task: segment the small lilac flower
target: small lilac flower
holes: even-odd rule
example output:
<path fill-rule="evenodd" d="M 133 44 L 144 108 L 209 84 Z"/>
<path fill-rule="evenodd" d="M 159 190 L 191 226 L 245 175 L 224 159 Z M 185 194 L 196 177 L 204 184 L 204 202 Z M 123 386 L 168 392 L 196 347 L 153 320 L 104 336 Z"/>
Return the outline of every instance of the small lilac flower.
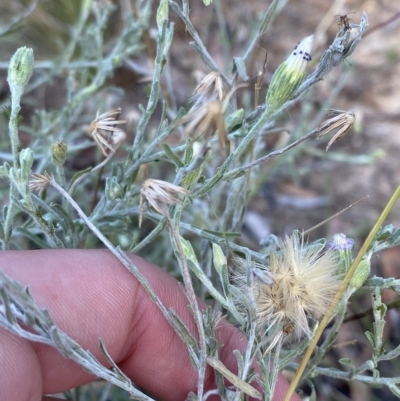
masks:
<path fill-rule="evenodd" d="M 349 250 L 353 247 L 354 243 L 354 240 L 350 238 L 347 238 L 345 234 L 341 233 L 339 234 L 335 234 L 334 237 L 333 241 L 329 241 L 326 246 L 330 249 L 334 249 L 339 251 L 344 250 Z"/>

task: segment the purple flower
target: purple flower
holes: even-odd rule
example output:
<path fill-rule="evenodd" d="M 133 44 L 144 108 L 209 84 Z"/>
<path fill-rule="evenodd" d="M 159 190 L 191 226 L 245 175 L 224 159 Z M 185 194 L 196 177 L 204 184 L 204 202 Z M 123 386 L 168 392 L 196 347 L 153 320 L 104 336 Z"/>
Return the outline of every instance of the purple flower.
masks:
<path fill-rule="evenodd" d="M 340 251 L 344 251 L 349 250 L 353 247 L 354 243 L 354 240 L 350 238 L 347 238 L 345 234 L 341 233 L 339 234 L 335 234 L 333 240 L 334 241 L 329 241 L 326 246 L 330 249 L 334 249 Z"/>

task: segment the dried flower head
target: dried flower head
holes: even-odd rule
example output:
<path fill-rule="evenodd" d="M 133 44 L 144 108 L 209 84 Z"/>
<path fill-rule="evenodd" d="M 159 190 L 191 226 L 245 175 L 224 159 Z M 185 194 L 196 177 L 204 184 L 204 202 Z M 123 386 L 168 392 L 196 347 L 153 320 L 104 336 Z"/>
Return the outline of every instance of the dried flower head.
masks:
<path fill-rule="evenodd" d="M 43 192 L 49 185 L 52 179 L 52 178 L 45 170 L 44 174 L 31 173 L 31 177 L 33 178 L 29 183 L 29 189 L 32 191 L 38 191 L 39 196 L 41 196 Z"/>
<path fill-rule="evenodd" d="M 208 102 L 217 100 L 220 102 L 222 102 L 226 95 L 222 79 L 220 73 L 213 71 L 203 78 L 195 89 L 192 99 L 196 101 L 192 108 L 196 107 L 200 104 L 208 103 Z"/>
<path fill-rule="evenodd" d="M 270 255 L 269 267 L 257 266 L 272 275 L 273 285 L 266 284 L 264 280 L 258 280 L 256 275 L 253 281 L 252 290 L 256 303 L 257 324 L 259 332 L 276 331 L 281 331 L 286 335 L 291 334 L 292 338 L 297 339 L 311 334 L 307 317 L 317 319 L 325 314 L 340 284 L 340 278 L 337 272 L 339 260 L 337 252 L 330 250 L 324 252 L 322 247 L 310 246 L 306 247 L 303 241 L 299 239 L 295 234 L 279 241 L 279 249 Z M 247 291 L 246 278 L 243 272 L 245 260 L 237 265 L 239 273 L 235 273 L 235 282 L 243 292 Z"/>
<path fill-rule="evenodd" d="M 339 128 L 339 129 L 329 142 L 326 148 L 326 152 L 334 142 L 339 140 L 343 137 L 349 132 L 353 125 L 355 121 L 355 114 L 351 111 L 346 111 L 331 109 L 329 109 L 327 115 L 328 116 L 335 116 L 325 121 L 318 126 L 320 133 L 317 138 L 321 137 L 333 130 Z"/>
<path fill-rule="evenodd" d="M 92 121 L 88 129 L 88 134 L 92 136 L 101 151 L 106 158 L 108 155 L 108 150 L 114 153 L 121 143 L 125 140 L 126 136 L 125 132 L 120 128 L 115 125 L 127 123 L 125 120 L 118 120 L 121 110 L 120 108 L 102 114 L 100 116 L 97 111 L 96 119 Z"/>
<path fill-rule="evenodd" d="M 206 141 L 215 131 L 218 131 L 218 139 L 221 150 L 229 143 L 224 118 L 224 114 L 227 108 L 230 99 L 234 93 L 238 88 L 247 85 L 238 85 L 233 87 L 227 95 L 224 95 L 221 91 L 220 95 L 223 96 L 223 100 L 210 100 L 210 98 L 204 98 L 204 102 L 196 102 L 188 114 L 178 121 L 176 125 L 179 125 L 188 123 L 184 131 L 184 136 L 192 135 L 194 142 L 203 134 Z"/>
<path fill-rule="evenodd" d="M 188 123 L 184 131 L 185 136 L 192 134 L 193 140 L 195 141 L 204 134 L 204 139 L 207 140 L 217 129 L 220 147 L 224 148 L 228 141 L 223 114 L 225 110 L 224 104 L 217 101 L 212 101 L 194 109 L 179 121 L 179 124 L 183 124 Z"/>
<path fill-rule="evenodd" d="M 142 224 L 143 206 L 145 204 L 149 207 L 151 207 L 161 214 L 165 214 L 167 212 L 166 207 L 172 205 L 182 202 L 181 195 L 184 196 L 190 195 L 187 189 L 181 187 L 161 180 L 153 179 L 147 179 L 142 185 L 140 193 L 139 218 L 139 228 Z"/>

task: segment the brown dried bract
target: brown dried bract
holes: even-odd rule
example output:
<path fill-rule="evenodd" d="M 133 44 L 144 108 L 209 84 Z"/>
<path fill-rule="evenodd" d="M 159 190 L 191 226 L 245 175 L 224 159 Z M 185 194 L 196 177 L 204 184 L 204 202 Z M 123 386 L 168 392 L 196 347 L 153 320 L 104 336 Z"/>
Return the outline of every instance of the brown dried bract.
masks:
<path fill-rule="evenodd" d="M 147 179 L 142 185 L 140 193 L 139 216 L 139 227 L 141 226 L 143 213 L 143 208 L 145 203 L 149 207 L 151 207 L 158 212 L 163 215 L 167 212 L 165 206 L 173 205 L 182 202 L 181 196 L 186 196 L 190 194 L 188 190 L 179 186 L 170 183 L 165 181 L 154 179 Z"/>
<path fill-rule="evenodd" d="M 126 136 L 125 132 L 120 128 L 115 125 L 127 123 L 125 120 L 118 120 L 119 116 L 121 112 L 121 108 L 118 108 L 102 114 L 97 113 L 96 119 L 92 121 L 87 132 L 95 141 L 97 145 L 105 157 L 108 157 L 108 150 L 115 154 L 115 151 L 121 143 L 125 140 Z"/>
<path fill-rule="evenodd" d="M 204 140 L 207 141 L 212 136 L 215 131 L 218 131 L 218 138 L 220 149 L 225 149 L 229 142 L 224 120 L 224 112 L 226 111 L 229 101 L 236 90 L 244 85 L 235 85 L 228 94 L 224 95 L 223 101 L 217 100 L 207 100 L 203 103 L 196 102 L 195 106 L 190 110 L 188 114 L 179 120 L 175 125 L 178 126 L 183 124 L 187 124 L 184 131 L 184 136 L 191 136 L 195 142 L 199 137 L 203 136 Z"/>
<path fill-rule="evenodd" d="M 191 135 L 194 141 L 204 134 L 204 139 L 208 140 L 215 131 L 218 131 L 218 136 L 220 147 L 224 148 L 228 142 L 223 113 L 224 111 L 224 105 L 218 101 L 214 101 L 203 105 L 193 110 L 179 121 L 179 124 L 183 124 L 188 123 L 184 131 L 185 136 Z"/>
<path fill-rule="evenodd" d="M 210 72 L 212 73 L 207 74 L 197 86 L 195 89 L 193 99 L 197 99 L 196 100 L 195 106 L 199 104 L 203 104 L 210 101 L 217 100 L 222 102 L 226 95 L 222 79 L 220 74 L 215 71 Z"/>
<path fill-rule="evenodd" d="M 41 196 L 44 191 L 49 185 L 52 179 L 52 178 L 45 170 L 44 174 L 32 173 L 31 176 L 33 178 L 29 183 L 29 189 L 32 191 L 38 191 L 38 195 Z"/>
<path fill-rule="evenodd" d="M 329 142 L 326 148 L 326 152 L 334 142 L 339 140 L 343 137 L 349 132 L 353 125 L 355 121 L 355 114 L 351 111 L 346 111 L 331 109 L 329 109 L 327 115 L 328 116 L 335 116 L 325 121 L 318 126 L 320 133 L 317 138 L 321 137 L 333 130 L 339 128 L 336 133 Z"/>

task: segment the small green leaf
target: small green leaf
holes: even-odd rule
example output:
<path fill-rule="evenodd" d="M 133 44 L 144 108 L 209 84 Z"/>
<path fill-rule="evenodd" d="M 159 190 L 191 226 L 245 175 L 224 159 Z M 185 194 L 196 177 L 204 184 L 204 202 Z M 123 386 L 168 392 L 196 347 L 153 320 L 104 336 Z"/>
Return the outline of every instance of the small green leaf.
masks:
<path fill-rule="evenodd" d="M 70 182 L 69 187 L 70 189 L 71 187 L 77 179 L 83 175 L 90 173 L 92 169 L 92 167 L 88 167 L 88 168 L 78 172 L 73 176 Z"/>
<path fill-rule="evenodd" d="M 244 111 L 243 109 L 239 109 L 232 113 L 226 118 L 225 122 L 226 128 L 229 132 L 233 129 L 237 129 L 242 124 L 243 120 Z"/>
<path fill-rule="evenodd" d="M 184 163 L 181 160 L 172 150 L 168 145 L 164 143 L 162 146 L 166 154 L 169 158 L 175 165 L 178 168 L 182 168 L 184 167 Z"/>
<path fill-rule="evenodd" d="M 190 139 L 188 137 L 188 140 L 186 142 L 186 146 L 184 155 L 183 160 L 184 158 L 184 165 L 189 165 L 192 160 L 193 156 L 193 146 Z"/>
<path fill-rule="evenodd" d="M 157 25 L 160 32 L 162 30 L 162 26 L 164 23 L 164 22 L 168 20 L 169 9 L 168 0 L 161 0 L 158 8 L 156 17 Z"/>
<path fill-rule="evenodd" d="M 375 349 L 375 342 L 374 337 L 372 333 L 368 331 L 366 331 L 365 334 L 370 343 L 373 349 L 374 347 Z"/>
<path fill-rule="evenodd" d="M 210 279 L 206 276 L 199 264 L 197 258 L 190 242 L 186 240 L 180 236 L 180 241 L 183 251 L 184 255 L 188 262 L 188 265 L 192 271 L 203 284 L 207 289 L 213 298 L 220 302 L 223 307 L 231 312 L 234 317 L 242 324 L 243 320 L 235 307 L 230 299 L 226 299 L 214 286 Z"/>
<path fill-rule="evenodd" d="M 248 74 L 247 76 L 246 66 L 244 61 L 243 58 L 239 57 L 234 57 L 233 62 L 234 60 L 234 66 L 236 69 L 240 77 L 243 81 L 248 81 L 249 79 Z"/>
<path fill-rule="evenodd" d="M 218 273 L 221 274 L 224 269 L 226 268 L 227 264 L 227 260 L 220 246 L 214 243 L 212 245 L 213 251 L 213 255 L 214 265 Z"/>
<path fill-rule="evenodd" d="M 15 231 L 26 237 L 30 240 L 41 249 L 49 249 L 50 247 L 48 244 L 36 235 L 31 232 L 31 231 L 21 227 L 19 227 L 15 229 Z"/>
<path fill-rule="evenodd" d="M 316 394 L 315 386 L 311 380 L 307 380 L 307 383 L 311 389 L 311 394 L 308 398 L 308 401 L 317 401 Z"/>
<path fill-rule="evenodd" d="M 229 281 L 227 265 L 227 260 L 220 246 L 214 243 L 213 244 L 213 259 L 215 268 L 218 273 L 225 297 L 231 298 L 228 287 L 229 287 Z"/>
<path fill-rule="evenodd" d="M 389 390 L 396 396 L 399 398 L 400 398 L 400 388 L 399 386 L 395 384 L 390 384 L 389 382 L 388 386 Z"/>
<path fill-rule="evenodd" d="M 351 368 L 351 369 L 355 369 L 355 366 L 353 361 L 349 358 L 341 358 L 340 360 L 339 358 L 339 363 L 340 363 Z"/>
<path fill-rule="evenodd" d="M 239 232 L 223 232 L 215 231 L 211 230 L 203 229 L 203 231 L 221 238 L 239 238 L 241 237 L 241 233 Z"/>

